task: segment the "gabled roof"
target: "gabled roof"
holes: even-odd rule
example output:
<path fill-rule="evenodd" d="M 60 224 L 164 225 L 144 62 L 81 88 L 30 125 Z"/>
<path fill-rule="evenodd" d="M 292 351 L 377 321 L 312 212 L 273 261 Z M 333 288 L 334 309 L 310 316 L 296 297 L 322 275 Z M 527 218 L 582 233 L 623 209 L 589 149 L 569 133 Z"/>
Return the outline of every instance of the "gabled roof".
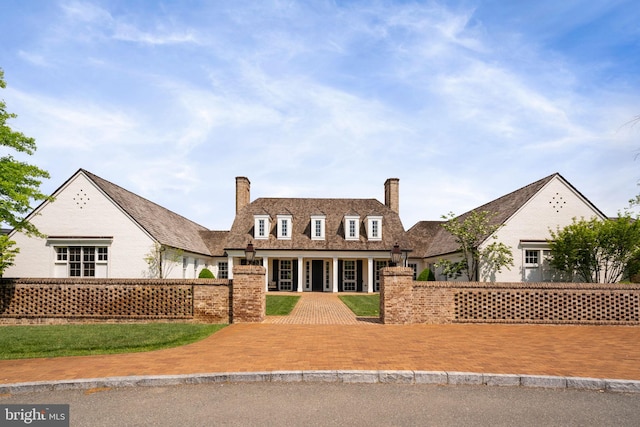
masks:
<path fill-rule="evenodd" d="M 307 198 L 259 198 L 243 208 L 237 214 L 227 240 L 226 249 L 244 249 L 250 241 L 259 249 L 304 250 L 354 250 L 389 251 L 396 242 L 403 242 L 405 232 L 398 214 L 380 202 L 374 199 L 329 199 Z M 254 215 L 268 214 L 275 220 L 277 213 L 290 212 L 292 216 L 292 237 L 288 240 L 276 238 L 276 223 L 272 222 L 268 240 L 254 239 Z M 345 215 L 359 215 L 362 222 L 359 241 L 345 241 L 343 220 Z M 382 241 L 368 241 L 363 221 L 368 215 L 382 216 Z M 311 217 L 319 212 L 323 212 L 325 216 L 325 240 L 311 240 Z"/>
<path fill-rule="evenodd" d="M 551 181 L 555 178 L 559 178 L 589 204 L 593 209 L 604 217 L 604 215 L 567 181 L 558 172 L 548 176 L 474 209 L 457 217 L 458 219 L 463 220 L 473 212 L 488 211 L 491 215 L 490 225 L 503 224 L 528 202 L 531 198 L 545 187 Z M 407 234 L 414 239 L 417 244 L 414 253 L 419 253 L 426 257 L 432 257 L 457 252 L 459 245 L 453 236 L 440 226 L 435 226 L 436 221 L 417 223 Z M 487 235 L 485 239 L 491 236 Z"/>
<path fill-rule="evenodd" d="M 188 219 L 129 191 L 97 176 L 81 168 L 77 173 L 82 173 L 89 179 L 129 216 L 133 220 L 153 238 L 161 244 L 190 252 L 207 255 L 211 255 L 209 247 L 205 244 L 201 233 L 210 231 L 208 229 Z"/>

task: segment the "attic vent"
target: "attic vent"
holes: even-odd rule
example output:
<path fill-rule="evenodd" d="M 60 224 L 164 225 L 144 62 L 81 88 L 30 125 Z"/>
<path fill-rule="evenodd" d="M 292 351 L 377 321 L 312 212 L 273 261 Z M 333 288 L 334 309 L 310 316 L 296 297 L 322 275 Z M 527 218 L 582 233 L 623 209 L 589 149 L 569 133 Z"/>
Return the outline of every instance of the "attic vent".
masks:
<path fill-rule="evenodd" d="M 89 200 L 90 200 L 87 194 L 84 190 L 81 189 L 76 195 L 73 199 L 75 201 L 77 206 L 81 209 L 83 209 L 86 205 Z"/>
<path fill-rule="evenodd" d="M 559 213 L 567 203 L 559 193 L 556 193 L 549 202 L 550 205 L 552 209 Z"/>

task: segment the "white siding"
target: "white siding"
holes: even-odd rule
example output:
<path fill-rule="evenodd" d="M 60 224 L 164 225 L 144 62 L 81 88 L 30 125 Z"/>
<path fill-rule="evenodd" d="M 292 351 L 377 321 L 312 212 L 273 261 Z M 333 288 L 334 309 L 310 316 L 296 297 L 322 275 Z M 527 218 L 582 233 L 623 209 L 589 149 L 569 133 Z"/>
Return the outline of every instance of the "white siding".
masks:
<path fill-rule="evenodd" d="M 49 236 L 82 237 L 111 236 L 113 240 L 109 250 L 109 277 L 120 278 L 133 278 L 144 277 L 147 267 L 144 257 L 151 249 L 153 241 L 147 233 L 139 227 L 93 184 L 80 172 L 55 194 L 55 201 L 43 204 L 31 220 L 42 233 Z M 46 245 L 46 239 L 26 237 L 18 232 L 10 236 L 16 241 L 20 251 L 15 260 L 15 265 L 5 271 L 5 277 L 53 277 L 61 275 L 60 271 L 54 271 L 55 248 Z"/>
<path fill-rule="evenodd" d="M 502 273 L 496 275 L 493 280 L 503 282 L 517 282 L 525 280 L 527 274 L 524 265 L 524 248 L 520 246 L 520 241 L 538 241 L 550 238 L 550 229 L 555 231 L 558 227 L 562 228 L 572 223 L 572 217 L 589 219 L 593 217 L 603 218 L 590 204 L 562 180 L 556 176 L 539 192 L 533 197 L 511 218 L 505 224 L 497 233 L 498 241 L 511 247 L 515 265 L 509 270 L 504 269 Z M 493 278 L 483 277 L 481 279 L 487 281 Z M 491 239 L 486 243 L 490 243 L 497 240 Z M 536 275 L 531 275 L 532 280 Z"/>

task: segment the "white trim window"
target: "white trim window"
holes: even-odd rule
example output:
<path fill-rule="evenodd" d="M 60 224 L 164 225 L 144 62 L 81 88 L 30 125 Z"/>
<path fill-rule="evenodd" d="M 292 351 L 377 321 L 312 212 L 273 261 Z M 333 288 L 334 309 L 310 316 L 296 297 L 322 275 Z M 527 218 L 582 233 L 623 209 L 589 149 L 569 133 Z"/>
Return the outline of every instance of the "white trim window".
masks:
<path fill-rule="evenodd" d="M 55 263 L 57 269 L 60 268 L 65 271 L 61 274 L 67 277 L 107 277 L 108 247 L 82 246 L 56 246 L 55 249 L 56 256 Z"/>
<path fill-rule="evenodd" d="M 228 279 L 229 268 L 228 267 L 228 262 L 224 261 L 226 262 L 218 262 L 218 278 L 221 279 Z"/>
<path fill-rule="evenodd" d="M 540 251 L 536 249 L 536 250 L 531 249 L 527 249 L 526 248 L 524 258 L 525 256 L 525 267 L 538 268 L 539 264 Z"/>
<path fill-rule="evenodd" d="M 291 291 L 293 288 L 293 277 L 292 260 L 279 260 L 279 290 L 284 291 Z"/>
<path fill-rule="evenodd" d="M 287 240 L 291 239 L 292 233 L 292 215 L 277 215 L 277 238 Z"/>
<path fill-rule="evenodd" d="M 385 260 L 376 260 L 374 266 L 375 266 L 374 279 L 374 292 L 378 292 L 380 291 L 381 275 L 381 270 L 384 268 L 389 266 L 389 261 Z"/>
<path fill-rule="evenodd" d="M 343 266 L 343 291 L 348 292 L 354 292 L 357 290 L 356 277 L 356 260 L 345 260 Z"/>
<path fill-rule="evenodd" d="M 360 218 L 359 216 L 346 215 L 344 218 L 344 224 L 345 240 L 359 240 Z"/>
<path fill-rule="evenodd" d="M 368 240 L 374 241 L 378 241 L 382 240 L 382 216 L 368 216 L 366 221 L 367 227 L 367 234 Z"/>
<path fill-rule="evenodd" d="M 254 215 L 254 239 L 264 240 L 268 239 L 270 230 L 270 219 L 269 215 Z"/>
<path fill-rule="evenodd" d="M 325 240 L 326 218 L 324 215 L 311 215 L 311 240 Z"/>

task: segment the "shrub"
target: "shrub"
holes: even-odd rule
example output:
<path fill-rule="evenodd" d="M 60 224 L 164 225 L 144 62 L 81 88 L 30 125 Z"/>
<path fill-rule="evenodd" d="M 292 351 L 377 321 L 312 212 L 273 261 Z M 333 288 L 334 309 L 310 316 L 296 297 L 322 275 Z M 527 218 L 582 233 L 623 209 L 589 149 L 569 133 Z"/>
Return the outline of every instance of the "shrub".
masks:
<path fill-rule="evenodd" d="M 433 272 L 428 268 L 425 268 L 420 274 L 417 278 L 417 281 L 435 281 L 435 276 Z"/>
<path fill-rule="evenodd" d="M 200 271 L 198 278 L 211 279 L 215 279 L 215 277 L 214 275 L 209 269 L 205 268 Z"/>

